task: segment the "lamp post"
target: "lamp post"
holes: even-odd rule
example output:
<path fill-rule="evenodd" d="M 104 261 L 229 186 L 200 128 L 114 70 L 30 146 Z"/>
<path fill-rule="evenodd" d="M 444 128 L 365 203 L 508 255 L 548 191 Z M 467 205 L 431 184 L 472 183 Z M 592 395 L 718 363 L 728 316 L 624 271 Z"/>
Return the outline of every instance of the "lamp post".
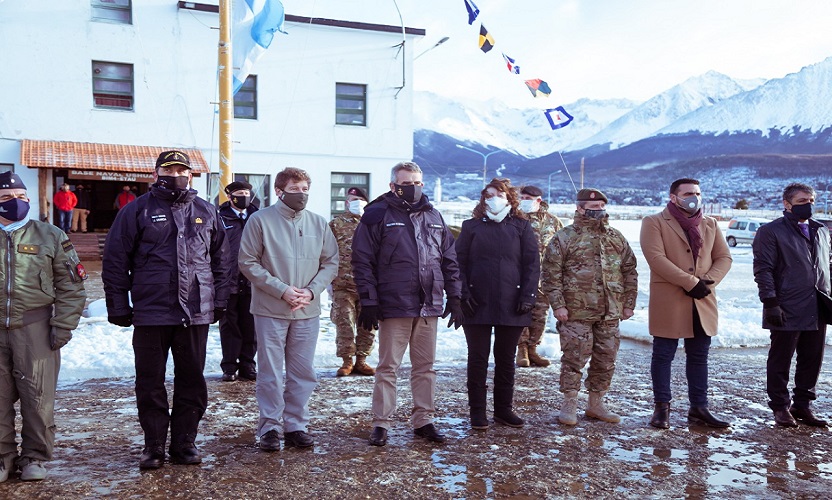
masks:
<path fill-rule="evenodd" d="M 551 192 L 551 182 L 552 176 L 558 174 L 562 172 L 562 170 L 558 170 L 558 171 L 550 173 L 548 176 L 548 193 L 547 198 L 549 203 L 552 203 Z"/>
<path fill-rule="evenodd" d="M 481 152 L 471 148 L 458 144 L 456 144 L 456 147 L 462 149 L 475 153 L 483 157 L 483 189 L 487 184 L 486 178 L 487 174 L 487 161 L 488 157 L 494 154 L 505 151 L 500 149 L 485 154 Z"/>
<path fill-rule="evenodd" d="M 413 58 L 414 61 L 429 51 L 432 50 L 441 45 L 449 40 L 449 36 L 444 37 L 438 41 L 432 46 L 420 53 Z"/>

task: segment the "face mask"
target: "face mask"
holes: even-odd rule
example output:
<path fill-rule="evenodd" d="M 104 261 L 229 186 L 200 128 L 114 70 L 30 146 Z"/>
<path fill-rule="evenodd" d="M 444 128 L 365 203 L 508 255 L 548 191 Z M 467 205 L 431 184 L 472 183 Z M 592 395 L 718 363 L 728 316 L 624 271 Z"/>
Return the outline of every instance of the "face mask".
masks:
<path fill-rule="evenodd" d="M 800 205 L 792 205 L 791 212 L 794 215 L 800 220 L 808 220 L 812 216 L 813 212 L 813 203 L 807 203 Z"/>
<path fill-rule="evenodd" d="M 232 195 L 230 198 L 230 203 L 240 210 L 245 210 L 249 206 L 251 197 L 249 196 L 242 196 Z"/>
<path fill-rule="evenodd" d="M 24 219 L 27 215 L 30 209 L 30 203 L 18 198 L 14 198 L 0 204 L 0 215 L 6 219 L 12 221 L 19 221 Z"/>
<path fill-rule="evenodd" d="M 157 179 L 157 184 L 161 187 L 174 191 L 182 191 L 187 189 L 189 184 L 189 180 L 188 176 L 163 176 L 159 175 Z"/>
<path fill-rule="evenodd" d="M 363 215 L 364 208 L 367 204 L 367 202 L 363 200 L 354 200 L 349 202 L 348 206 L 349 212 L 359 216 Z"/>
<path fill-rule="evenodd" d="M 507 204 L 507 199 L 496 196 L 492 196 L 492 197 L 485 200 L 487 206 L 489 211 L 493 213 L 497 213 L 504 209 Z"/>
<path fill-rule="evenodd" d="M 519 204 L 519 209 L 524 212 L 529 213 L 530 213 L 534 211 L 534 206 L 535 200 L 521 200 Z"/>
<path fill-rule="evenodd" d="M 283 192 L 280 198 L 288 207 L 297 212 L 304 210 L 308 200 L 308 193 L 291 193 Z"/>
<path fill-rule="evenodd" d="M 416 203 L 421 199 L 422 193 L 422 186 L 418 185 L 412 185 L 406 186 L 394 184 L 394 191 L 396 195 L 408 202 L 412 203 Z"/>
<path fill-rule="evenodd" d="M 701 205 L 701 200 L 699 196 L 694 195 L 683 199 L 677 198 L 680 203 L 678 205 L 680 208 L 689 214 L 693 215 L 700 209 Z"/>
<path fill-rule="evenodd" d="M 584 213 L 586 217 L 598 220 L 605 218 L 607 214 L 605 209 L 600 209 L 596 210 L 586 209 Z"/>

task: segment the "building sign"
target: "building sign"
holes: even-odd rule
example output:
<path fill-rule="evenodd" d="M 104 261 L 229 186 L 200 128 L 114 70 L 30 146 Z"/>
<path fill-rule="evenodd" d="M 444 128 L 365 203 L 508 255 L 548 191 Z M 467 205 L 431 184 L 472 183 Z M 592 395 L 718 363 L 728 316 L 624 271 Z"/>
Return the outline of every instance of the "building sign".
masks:
<path fill-rule="evenodd" d="M 150 183 L 154 182 L 152 171 L 147 173 L 139 172 L 120 172 L 110 171 L 88 170 L 77 170 L 69 169 L 68 178 L 73 179 L 98 180 L 131 183 L 137 182 L 146 183 Z"/>

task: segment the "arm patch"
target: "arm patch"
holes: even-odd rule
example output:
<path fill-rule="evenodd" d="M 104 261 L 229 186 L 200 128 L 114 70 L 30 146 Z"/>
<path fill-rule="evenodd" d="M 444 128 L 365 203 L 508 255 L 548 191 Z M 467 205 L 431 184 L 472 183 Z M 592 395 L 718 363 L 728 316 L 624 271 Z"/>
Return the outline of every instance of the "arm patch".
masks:
<path fill-rule="evenodd" d="M 64 252 L 68 252 L 74 248 L 73 244 L 72 244 L 71 240 L 67 239 L 61 243 L 62 249 L 63 247 Z"/>

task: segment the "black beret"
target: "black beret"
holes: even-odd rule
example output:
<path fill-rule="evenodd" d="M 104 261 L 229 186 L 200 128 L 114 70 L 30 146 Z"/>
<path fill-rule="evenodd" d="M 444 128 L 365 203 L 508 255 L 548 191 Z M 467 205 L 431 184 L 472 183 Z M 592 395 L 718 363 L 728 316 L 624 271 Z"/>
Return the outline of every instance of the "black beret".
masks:
<path fill-rule="evenodd" d="M 0 189 L 27 189 L 20 177 L 16 174 L 10 171 L 0 173 Z"/>
<path fill-rule="evenodd" d="M 542 197 L 543 192 L 540 188 L 531 185 L 527 185 L 522 188 L 520 192 L 521 194 L 525 194 L 529 196 Z"/>
<path fill-rule="evenodd" d="M 252 190 L 252 185 L 247 182 L 243 181 L 235 181 L 228 184 L 225 188 L 225 192 L 229 194 L 235 191 L 240 190 Z"/>
<path fill-rule="evenodd" d="M 365 193 L 361 188 L 357 187 L 353 186 L 355 187 L 350 187 L 347 191 L 347 195 L 351 195 L 356 196 L 363 199 L 363 200 L 368 202 L 369 201 L 366 194 Z"/>
<path fill-rule="evenodd" d="M 157 159 L 155 168 L 165 167 L 173 165 L 182 165 L 191 170 L 191 167 L 189 157 L 186 153 L 178 150 L 170 150 L 161 152 Z"/>
<path fill-rule="evenodd" d="M 595 201 L 600 200 L 606 202 L 607 204 L 608 200 L 604 193 L 599 190 L 592 188 L 586 188 L 579 190 L 576 197 L 576 201 Z"/>

